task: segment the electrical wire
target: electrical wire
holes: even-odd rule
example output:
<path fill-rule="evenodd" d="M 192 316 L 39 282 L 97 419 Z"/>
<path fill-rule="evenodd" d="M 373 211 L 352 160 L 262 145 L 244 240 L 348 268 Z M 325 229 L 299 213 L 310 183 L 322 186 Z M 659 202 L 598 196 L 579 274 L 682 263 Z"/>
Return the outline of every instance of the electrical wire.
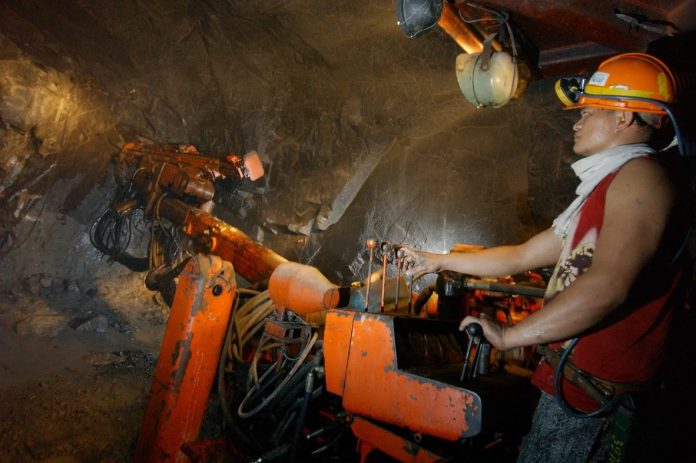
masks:
<path fill-rule="evenodd" d="M 242 401 L 239 406 L 237 412 L 240 418 L 247 418 L 254 415 L 264 408 L 277 396 L 279 392 L 283 390 L 286 385 L 298 370 L 306 359 L 317 340 L 318 336 L 318 332 L 314 332 L 310 340 L 302 352 L 299 359 L 293 366 L 288 373 L 270 395 L 265 398 L 262 402 L 251 410 L 245 412 L 244 408 L 252 395 L 259 388 L 256 385 L 252 386 L 247 395 Z M 261 383 L 265 378 L 266 374 L 273 369 L 269 369 L 261 378 Z"/>
<path fill-rule="evenodd" d="M 509 21 L 509 13 L 505 11 L 500 11 L 488 8 L 473 2 L 467 2 L 467 5 L 487 12 L 492 14 L 495 18 L 482 18 L 469 20 L 463 17 L 460 10 L 458 10 L 459 16 L 462 21 L 469 24 L 487 21 L 494 21 L 498 23 L 498 25 L 505 25 L 510 37 L 512 55 L 514 63 L 517 57 L 515 39 Z"/>
<path fill-rule="evenodd" d="M 227 401 L 224 380 L 226 374 L 233 374 L 235 362 L 244 363 L 243 354 L 247 343 L 253 334 L 257 332 L 263 325 L 260 321 L 256 322 L 258 326 L 253 326 L 248 319 L 241 319 L 256 311 L 262 313 L 259 317 L 261 321 L 272 311 L 273 307 L 269 305 L 270 295 L 267 290 L 262 292 L 244 288 L 237 289 L 237 294 L 228 326 L 225 340 L 218 365 L 218 391 L 224 415 L 228 422 L 234 422 Z M 240 308 L 241 295 L 252 296 Z"/>
<path fill-rule="evenodd" d="M 227 423 L 233 423 L 233 418 L 230 412 L 225 389 L 225 374 L 228 357 L 228 351 L 227 347 L 231 341 L 233 321 L 234 314 L 237 312 L 239 305 L 240 298 L 239 296 L 241 291 L 238 289 L 234 300 L 234 304 L 232 310 L 232 315 L 229 320 L 223 347 L 220 353 L 220 357 L 218 362 L 217 377 L 217 390 L 224 418 Z"/>
<path fill-rule="evenodd" d="M 224 418 L 236 434 L 243 434 L 235 424 L 235 419 L 231 410 L 228 398 L 228 393 L 225 389 L 225 379 L 234 373 L 236 364 L 243 364 L 250 363 L 249 371 L 252 376 L 252 383 L 258 385 L 263 378 L 258 378 L 257 364 L 259 356 L 255 355 L 251 362 L 244 355 L 249 349 L 249 343 L 259 332 L 264 327 L 266 318 L 273 312 L 274 307 L 268 290 L 261 291 L 245 288 L 239 288 L 228 326 L 224 345 L 222 349 L 218 366 L 218 393 Z M 278 343 L 267 344 L 265 339 L 260 339 L 256 349 L 265 352 L 279 347 Z M 247 300 L 243 304 L 241 296 L 248 296 Z M 273 371 L 272 367 L 267 371 Z"/>

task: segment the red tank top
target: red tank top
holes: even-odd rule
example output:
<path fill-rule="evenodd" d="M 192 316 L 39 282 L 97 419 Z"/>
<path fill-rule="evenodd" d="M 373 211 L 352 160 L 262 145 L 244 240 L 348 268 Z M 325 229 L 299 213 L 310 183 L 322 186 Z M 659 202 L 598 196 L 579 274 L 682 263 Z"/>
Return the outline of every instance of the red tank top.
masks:
<path fill-rule="evenodd" d="M 666 309 L 666 303 L 677 281 L 675 265 L 649 265 L 634 284 L 630 295 L 623 305 L 614 310 L 600 325 L 581 337 L 572 353 L 571 360 L 576 367 L 598 378 L 614 382 L 634 382 L 643 383 L 650 380 L 660 365 L 672 312 Z M 561 256 L 550 281 L 546 296 L 547 301 L 567 287 L 591 266 L 595 247 L 603 223 L 606 194 L 618 171 L 607 176 L 588 197 L 563 244 Z M 596 409 L 598 405 L 579 388 L 566 380 L 563 384 L 563 395 L 567 403 L 580 410 L 589 411 Z M 532 382 L 543 391 L 553 394 L 554 369 L 542 359 L 533 376 Z M 559 348 L 560 343 L 551 347 Z"/>

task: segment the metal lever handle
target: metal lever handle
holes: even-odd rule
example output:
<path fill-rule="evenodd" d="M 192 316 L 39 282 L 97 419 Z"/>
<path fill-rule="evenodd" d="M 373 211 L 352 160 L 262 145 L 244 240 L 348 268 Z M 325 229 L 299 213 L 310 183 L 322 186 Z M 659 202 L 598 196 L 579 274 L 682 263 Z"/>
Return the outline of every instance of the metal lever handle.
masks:
<path fill-rule="evenodd" d="M 478 323 L 471 323 L 466 327 L 466 331 L 469 336 L 472 337 L 483 337 L 483 330 L 482 326 Z"/>
<path fill-rule="evenodd" d="M 490 345 L 483 335 L 483 331 L 482 326 L 478 323 L 473 323 L 467 326 L 466 331 L 469 338 L 464 363 L 460 377 L 460 381 L 472 376 L 475 377 L 479 374 L 487 374 L 488 370 L 488 356 L 490 352 Z M 476 352 L 471 370 L 469 370 L 469 361 L 472 348 L 475 345 Z M 482 358 L 485 364 L 481 364 Z"/>
<path fill-rule="evenodd" d="M 470 336 L 469 339 L 467 346 L 467 349 L 465 354 L 465 358 L 462 370 L 460 376 L 460 381 L 464 381 L 464 379 L 468 377 L 467 375 L 467 371 L 469 362 L 470 354 L 474 339 L 474 337 Z"/>
<path fill-rule="evenodd" d="M 405 254 L 404 250 L 399 247 L 395 246 L 395 252 L 397 260 L 396 265 L 397 272 L 396 277 L 396 290 L 394 305 L 394 311 L 398 311 L 399 307 L 400 292 L 400 288 L 401 270 L 402 260 Z"/>
<path fill-rule="evenodd" d="M 388 254 L 392 248 L 391 243 L 387 242 L 382 242 L 380 247 L 382 254 L 382 279 L 381 292 L 380 313 L 384 313 L 385 303 L 385 294 L 386 286 L 387 272 Z"/>
<path fill-rule="evenodd" d="M 372 267 L 374 259 L 374 251 L 378 243 L 373 239 L 366 240 L 366 245 L 369 250 L 369 256 L 368 273 L 366 285 L 365 302 L 364 311 L 367 312 L 369 308 L 369 298 L 371 282 L 372 272 Z"/>

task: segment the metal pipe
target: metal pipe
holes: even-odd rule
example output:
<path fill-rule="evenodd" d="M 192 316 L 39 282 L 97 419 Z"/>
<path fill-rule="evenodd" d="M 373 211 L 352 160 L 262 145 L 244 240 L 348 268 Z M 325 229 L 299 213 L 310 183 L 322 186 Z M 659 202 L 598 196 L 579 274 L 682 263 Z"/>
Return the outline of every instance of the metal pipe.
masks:
<path fill-rule="evenodd" d="M 500 292 L 508 294 L 529 296 L 530 297 L 543 298 L 545 293 L 545 289 L 537 287 L 524 285 L 510 284 L 506 283 L 488 282 L 472 279 L 465 279 L 465 285 L 467 289 L 477 289 L 496 292 Z"/>
<path fill-rule="evenodd" d="M 396 277 L 396 284 L 394 308 L 395 311 L 398 311 L 399 306 L 400 288 L 401 266 L 401 261 L 404 255 L 404 250 L 399 247 L 396 251 L 397 262 L 396 263 L 397 272 Z"/>
<path fill-rule="evenodd" d="M 467 350 L 465 354 L 465 358 L 462 370 L 460 377 L 460 381 L 464 381 L 464 380 L 467 376 L 467 371 L 470 355 L 471 350 L 474 338 L 473 336 L 469 336 L 469 340 L 467 346 Z"/>
<path fill-rule="evenodd" d="M 462 21 L 457 10 L 457 7 L 447 2 L 443 2 L 443 10 L 438 24 L 466 53 L 479 53 L 483 51 L 483 47 L 482 42 L 476 34 Z"/>
<path fill-rule="evenodd" d="M 385 301 L 385 296 L 387 273 L 387 264 L 388 256 L 387 254 L 391 247 L 390 242 L 381 242 L 382 260 L 382 279 L 381 292 L 380 313 L 384 313 Z"/>
<path fill-rule="evenodd" d="M 288 260 L 253 240 L 242 231 L 215 217 L 177 199 L 164 197 L 158 200 L 154 208 L 154 216 L 163 217 L 180 227 L 183 233 L 192 238 L 203 252 L 219 256 L 233 264 L 235 271 L 251 283 L 267 280 L 276 267 Z"/>
<path fill-rule="evenodd" d="M 481 346 L 482 344 L 481 337 L 475 337 L 475 349 L 476 351 L 474 359 L 473 367 L 470 371 L 470 376 L 476 377 L 477 375 L 477 371 L 479 367 L 479 363 L 481 355 Z"/>
<path fill-rule="evenodd" d="M 377 245 L 376 240 L 372 239 L 366 240 L 366 245 L 368 248 L 370 253 L 369 257 L 368 272 L 366 287 L 365 302 L 364 311 L 368 312 L 369 304 L 369 297 L 371 284 L 372 272 L 372 268 L 374 257 L 374 250 Z"/>
<path fill-rule="evenodd" d="M 408 289 L 409 289 L 408 306 L 408 314 L 411 315 L 413 311 L 413 296 L 412 298 L 413 290 L 414 277 L 412 274 L 409 278 Z"/>

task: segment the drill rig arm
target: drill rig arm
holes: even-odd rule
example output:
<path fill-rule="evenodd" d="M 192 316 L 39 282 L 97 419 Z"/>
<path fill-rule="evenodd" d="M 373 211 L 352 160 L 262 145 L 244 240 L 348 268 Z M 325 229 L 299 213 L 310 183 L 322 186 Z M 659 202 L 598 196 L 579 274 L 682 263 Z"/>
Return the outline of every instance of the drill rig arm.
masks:
<path fill-rule="evenodd" d="M 278 265 L 288 261 L 284 257 L 256 242 L 242 231 L 211 215 L 180 200 L 166 197 L 157 203 L 154 214 L 159 217 L 165 218 L 179 227 L 182 232 L 193 240 L 198 251 L 202 253 L 216 255 L 233 264 L 235 271 L 250 282 L 254 283 L 267 280 Z"/>
<path fill-rule="evenodd" d="M 90 232 L 90 236 L 95 246 L 114 260 L 136 271 L 149 271 L 146 281 L 148 288 L 160 291 L 168 302 L 173 295 L 173 279 L 180 272 L 189 256 L 195 253 L 217 255 L 232 263 L 239 274 L 253 284 L 267 280 L 275 267 L 286 259 L 257 243 L 240 230 L 218 219 L 211 214 L 215 192 L 215 179 L 229 177 L 240 181 L 246 178 L 254 180 L 263 175 L 263 167 L 256 152 L 252 151 L 243 156 L 231 155 L 224 159 L 202 155 L 193 145 L 149 144 L 139 141 L 126 143 L 116 158 L 118 189 L 114 202 L 96 221 Z M 135 248 L 131 234 L 138 221 L 152 222 L 146 228 L 150 233 L 147 257 L 132 256 L 128 248 Z M 191 240 L 181 239 L 183 234 Z"/>
<path fill-rule="evenodd" d="M 424 435 L 450 445 L 479 435 L 485 422 L 482 403 L 490 386 L 483 377 L 481 394 L 451 375 L 449 369 L 432 372 L 430 366 L 442 364 L 460 370 L 465 355 L 456 325 L 413 317 L 402 310 L 410 296 L 399 298 L 399 277 L 395 282 L 395 309 L 383 313 L 386 282 L 382 286 L 382 304 L 368 304 L 369 292 L 356 287 L 341 288 L 332 283 L 315 268 L 287 260 L 211 214 L 209 206 L 215 193 L 213 179 L 226 173 L 235 178 L 252 178 L 253 163 L 244 170 L 230 160 L 207 158 L 188 146 L 126 143 L 117 161 L 132 170 L 126 191 L 110 209 L 116 218 L 142 209 L 142 218 L 153 221 L 150 249 L 150 274 L 170 277 L 182 266 L 136 449 L 136 462 L 184 462 L 197 443 L 213 381 L 218 377 L 218 393 L 226 416 L 236 413 L 229 428 L 249 435 L 268 428 L 273 433 L 242 440 L 250 454 L 271 450 L 296 462 L 298 455 L 319 455 L 343 439 L 348 428 L 358 440 L 363 461 L 375 447 L 401 461 L 435 462 L 444 459 L 412 436 Z M 166 227 L 171 235 L 186 235 L 191 245 L 187 255 L 152 263 L 153 249 L 163 250 L 153 230 Z M 268 281 L 268 289 L 238 305 L 244 292 L 236 288 L 235 273 L 254 284 Z M 322 409 L 311 417 L 306 416 L 310 401 Z M 304 436 L 304 429 L 317 429 Z"/>
<path fill-rule="evenodd" d="M 191 167 L 212 172 L 218 172 L 224 176 L 238 179 L 249 178 L 253 181 L 261 177 L 264 172 L 256 152 L 252 151 L 242 156 L 235 154 L 230 154 L 224 159 L 202 156 L 193 145 L 177 145 L 173 144 L 153 145 L 142 142 L 128 142 L 123 147 L 116 162 L 134 165 L 165 163 L 173 164 L 179 167 Z"/>

